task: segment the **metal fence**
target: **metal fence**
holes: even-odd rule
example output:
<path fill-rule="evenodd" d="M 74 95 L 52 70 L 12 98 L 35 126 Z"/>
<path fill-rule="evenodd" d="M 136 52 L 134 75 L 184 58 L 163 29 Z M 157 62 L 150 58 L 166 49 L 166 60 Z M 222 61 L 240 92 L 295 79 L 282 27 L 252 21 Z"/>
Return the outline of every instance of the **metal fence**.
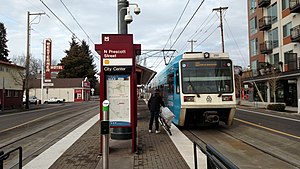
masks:
<path fill-rule="evenodd" d="M 7 159 L 8 159 L 11 153 L 17 151 L 18 149 L 19 153 L 19 169 L 23 168 L 22 167 L 22 147 L 18 147 L 5 153 L 2 151 L 0 151 L 0 169 L 3 169 L 3 162 Z"/>
<path fill-rule="evenodd" d="M 198 167 L 197 163 L 197 146 L 207 157 L 207 169 L 238 169 L 238 167 L 223 155 L 215 149 L 212 145 L 208 144 L 207 143 L 204 150 L 200 145 L 195 142 L 193 142 L 194 152 L 194 159 L 195 169 L 199 168 Z"/>

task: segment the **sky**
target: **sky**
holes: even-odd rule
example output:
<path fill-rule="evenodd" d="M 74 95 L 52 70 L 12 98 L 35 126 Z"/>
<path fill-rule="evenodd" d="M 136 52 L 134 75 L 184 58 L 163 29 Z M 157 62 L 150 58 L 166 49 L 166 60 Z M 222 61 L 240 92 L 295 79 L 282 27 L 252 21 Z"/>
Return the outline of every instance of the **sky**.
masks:
<path fill-rule="evenodd" d="M 133 13 L 134 6 L 130 6 L 133 22 L 128 25 L 128 33 L 133 34 L 135 44 L 142 44 L 142 53 L 139 64 L 158 72 L 164 68 L 163 55 L 171 56 L 175 56 L 191 50 L 191 44 L 186 41 L 196 40 L 193 51 L 212 52 L 222 52 L 221 43 L 220 22 L 219 13 L 211 9 L 222 7 L 229 7 L 223 13 L 223 26 L 224 32 L 225 50 L 233 61 L 233 64 L 245 67 L 249 66 L 248 24 L 247 26 L 247 1 L 243 0 L 135 0 L 129 3 L 137 3 L 141 10 L 141 12 L 138 16 Z M 80 40 L 84 40 L 89 44 L 94 56 L 94 62 L 99 72 L 99 56 L 94 49 L 94 44 L 101 44 L 101 34 L 117 34 L 117 0 L 11 0 L 1 0 L 0 11 L 0 22 L 4 23 L 6 29 L 8 42 L 9 58 L 20 56 L 25 56 L 26 52 L 27 18 L 27 10 L 31 13 L 37 13 L 44 12 L 47 14 L 40 16 L 30 15 L 31 26 L 30 51 L 31 55 L 37 59 L 43 58 L 43 41 L 48 38 L 52 38 L 52 60 L 57 63 L 66 55 L 64 51 L 69 49 L 69 45 L 72 35 L 71 30 Z M 159 53 L 155 52 L 164 49 L 168 49 L 177 50 L 174 53 L 170 52 Z M 52 14 L 54 13 L 68 28 L 68 29 Z M 69 14 L 67 8 L 76 20 Z M 195 13 L 196 9 L 200 6 L 199 10 Z M 78 26 L 77 21 L 83 29 Z M 150 53 L 149 50 L 155 50 Z M 186 5 L 185 13 L 183 12 Z M 176 30 L 174 29 L 177 22 Z"/>

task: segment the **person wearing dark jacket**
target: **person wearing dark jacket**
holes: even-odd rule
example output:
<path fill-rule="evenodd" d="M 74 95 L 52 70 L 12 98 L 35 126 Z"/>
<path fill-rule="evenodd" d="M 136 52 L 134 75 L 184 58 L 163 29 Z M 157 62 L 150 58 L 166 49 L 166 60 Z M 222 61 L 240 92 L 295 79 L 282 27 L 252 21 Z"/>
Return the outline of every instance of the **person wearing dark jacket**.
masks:
<path fill-rule="evenodd" d="M 155 118 L 155 131 L 156 133 L 160 133 L 159 129 L 159 125 L 158 118 L 160 112 L 160 108 L 161 106 L 165 107 L 165 105 L 163 101 L 161 95 L 160 97 L 160 92 L 157 88 L 154 93 L 151 96 L 151 97 L 148 102 L 148 107 L 150 111 L 151 115 L 150 121 L 149 124 L 149 133 L 153 132 L 152 131 L 153 121 Z"/>

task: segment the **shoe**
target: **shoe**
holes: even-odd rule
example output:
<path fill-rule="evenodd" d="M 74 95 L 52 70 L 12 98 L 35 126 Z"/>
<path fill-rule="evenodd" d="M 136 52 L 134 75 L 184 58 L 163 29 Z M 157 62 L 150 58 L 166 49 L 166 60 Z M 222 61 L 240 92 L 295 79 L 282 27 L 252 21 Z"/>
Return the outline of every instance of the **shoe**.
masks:
<path fill-rule="evenodd" d="M 152 130 L 149 130 L 149 133 L 152 133 Z"/>
<path fill-rule="evenodd" d="M 155 133 L 157 134 L 160 133 L 159 129 L 158 131 L 157 129 Z"/>

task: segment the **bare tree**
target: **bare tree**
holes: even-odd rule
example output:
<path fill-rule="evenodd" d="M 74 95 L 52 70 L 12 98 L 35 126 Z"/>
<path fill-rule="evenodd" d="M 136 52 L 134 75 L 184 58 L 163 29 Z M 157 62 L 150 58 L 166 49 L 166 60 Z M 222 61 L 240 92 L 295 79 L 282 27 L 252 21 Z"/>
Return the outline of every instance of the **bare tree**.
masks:
<path fill-rule="evenodd" d="M 278 83 L 277 83 L 279 78 L 278 78 L 281 72 L 272 65 L 268 65 L 267 68 L 270 75 L 270 79 L 268 81 L 270 86 L 271 92 L 274 98 L 274 103 L 276 103 L 276 91 L 278 88 Z"/>
<path fill-rule="evenodd" d="M 41 69 L 42 62 L 40 59 L 36 59 L 33 57 L 31 57 L 29 68 L 29 70 L 30 74 L 29 79 L 32 79 L 36 77 L 36 75 L 40 73 Z M 10 72 L 16 84 L 22 85 L 23 87 L 23 92 L 25 89 L 24 90 L 25 84 L 25 71 L 23 70 L 15 70 Z M 13 56 L 11 59 L 14 64 L 25 67 L 25 62 L 26 58 L 24 54 L 20 56 Z"/>

